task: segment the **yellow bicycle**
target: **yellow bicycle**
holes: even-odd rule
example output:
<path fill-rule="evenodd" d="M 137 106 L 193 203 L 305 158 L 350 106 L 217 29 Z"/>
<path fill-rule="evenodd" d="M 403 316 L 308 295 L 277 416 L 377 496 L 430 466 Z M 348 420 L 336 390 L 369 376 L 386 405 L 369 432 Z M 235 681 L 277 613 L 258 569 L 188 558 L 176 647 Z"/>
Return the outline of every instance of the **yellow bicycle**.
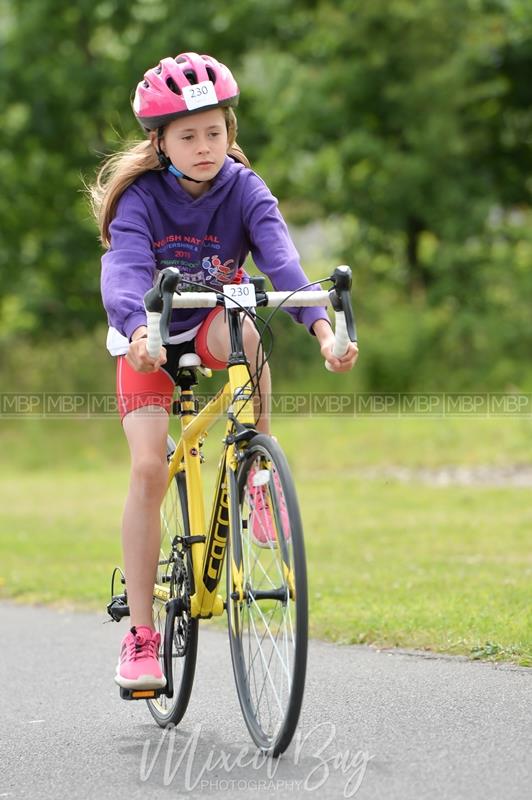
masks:
<path fill-rule="evenodd" d="M 344 354 L 349 340 L 357 341 L 350 296 L 352 271 L 344 266 L 333 271 L 331 291 L 266 292 L 261 277 L 248 284 L 225 287 L 224 292 L 179 292 L 180 272 L 171 268 L 161 271 L 157 285 L 144 297 L 148 318 L 148 351 L 156 355 L 166 339 L 171 308 L 226 306 L 231 342 L 227 384 L 200 410 L 194 394 L 198 370 L 205 372 L 194 353 L 181 356 L 177 382 L 179 397 L 173 407 L 181 422 L 181 436 L 177 444 L 168 437 L 168 485 L 161 509 L 161 550 L 153 596 L 154 621 L 161 637 L 160 659 L 168 683 L 162 690 L 119 690 L 123 699 L 145 699 L 156 722 L 162 727 L 178 724 L 187 709 L 194 678 L 197 650 L 199 620 L 227 613 L 230 648 L 237 691 L 245 722 L 254 742 L 264 752 L 276 757 L 288 747 L 298 723 L 305 685 L 308 619 L 306 563 L 301 519 L 293 481 L 281 446 L 272 438 L 255 430 L 259 364 L 253 378 L 242 347 L 242 316 L 261 306 L 323 306 L 331 301 L 336 315 L 335 355 Z M 203 440 L 210 427 L 225 415 L 226 425 L 208 526 L 204 510 L 201 469 Z M 114 571 L 108 613 L 117 621 L 128 614 L 127 591 L 114 595 Z M 227 565 L 225 591 L 221 589 L 224 561 Z"/>

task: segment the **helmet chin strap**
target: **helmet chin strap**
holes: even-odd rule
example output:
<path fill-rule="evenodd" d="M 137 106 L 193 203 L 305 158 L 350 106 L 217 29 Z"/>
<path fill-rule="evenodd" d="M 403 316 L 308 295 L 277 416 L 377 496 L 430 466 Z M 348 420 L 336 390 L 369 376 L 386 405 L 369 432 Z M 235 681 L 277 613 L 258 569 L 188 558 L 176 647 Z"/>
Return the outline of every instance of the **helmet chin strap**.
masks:
<path fill-rule="evenodd" d="M 163 128 L 159 128 L 157 134 L 157 146 L 156 151 L 160 165 L 168 170 L 173 175 L 177 178 L 181 178 L 196 183 L 203 183 L 203 181 L 199 181 L 185 174 L 174 166 L 170 159 L 161 149 L 161 141 Z"/>

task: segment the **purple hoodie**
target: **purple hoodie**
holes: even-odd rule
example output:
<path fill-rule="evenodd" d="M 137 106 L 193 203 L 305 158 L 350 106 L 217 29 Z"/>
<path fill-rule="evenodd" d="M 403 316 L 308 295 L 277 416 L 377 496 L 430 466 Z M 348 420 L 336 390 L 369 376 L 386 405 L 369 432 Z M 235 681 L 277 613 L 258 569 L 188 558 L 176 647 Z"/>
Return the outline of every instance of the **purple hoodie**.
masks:
<path fill-rule="evenodd" d="M 277 201 L 264 183 L 253 171 L 227 157 L 208 192 L 195 200 L 182 188 L 176 178 L 166 171 L 148 171 L 125 190 L 119 201 L 115 217 L 110 226 L 111 247 L 102 257 L 101 292 L 110 325 L 129 338 L 136 328 L 147 323 L 142 297 L 154 284 L 157 270 L 176 265 L 186 279 L 219 289 L 225 283 L 236 283 L 249 280 L 242 266 L 250 251 L 257 268 L 269 277 L 275 290 L 293 290 L 308 283 L 286 225 L 277 207 Z M 170 334 L 176 334 L 193 328 L 209 313 L 209 309 L 173 310 Z M 318 318 L 328 319 L 325 308 L 290 308 L 291 315 L 309 329 Z"/>

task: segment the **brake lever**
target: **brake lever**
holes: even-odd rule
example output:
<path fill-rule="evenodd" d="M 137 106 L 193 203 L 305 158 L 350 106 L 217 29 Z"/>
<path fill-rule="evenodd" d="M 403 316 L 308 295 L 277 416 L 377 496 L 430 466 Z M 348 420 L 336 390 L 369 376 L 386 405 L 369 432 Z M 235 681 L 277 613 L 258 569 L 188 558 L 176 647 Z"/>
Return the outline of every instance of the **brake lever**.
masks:
<path fill-rule="evenodd" d="M 180 274 L 178 270 L 173 271 L 169 275 L 166 269 L 162 272 L 166 273 L 161 280 L 161 291 L 163 299 L 163 311 L 161 317 L 160 327 L 161 337 L 163 344 L 167 343 L 170 335 L 169 328 L 172 311 L 172 303 L 174 291 L 180 293 L 177 287 L 180 279 Z M 173 268 L 166 268 L 170 270 Z"/>
<path fill-rule="evenodd" d="M 170 267 L 160 271 L 157 280 L 152 289 L 148 290 L 144 296 L 144 301 L 145 307 L 148 312 L 155 312 L 161 314 L 160 327 L 161 337 L 163 344 L 167 343 L 169 336 L 169 326 L 172 308 L 172 300 L 174 292 L 180 293 L 177 287 L 180 280 L 180 271 L 176 268 Z"/>
<path fill-rule="evenodd" d="M 331 279 L 334 285 L 329 292 L 330 301 L 334 311 L 338 312 L 343 311 L 345 315 L 346 325 L 348 335 L 351 342 L 357 342 L 356 324 L 351 300 L 352 272 L 348 265 L 337 266 L 332 274 Z"/>

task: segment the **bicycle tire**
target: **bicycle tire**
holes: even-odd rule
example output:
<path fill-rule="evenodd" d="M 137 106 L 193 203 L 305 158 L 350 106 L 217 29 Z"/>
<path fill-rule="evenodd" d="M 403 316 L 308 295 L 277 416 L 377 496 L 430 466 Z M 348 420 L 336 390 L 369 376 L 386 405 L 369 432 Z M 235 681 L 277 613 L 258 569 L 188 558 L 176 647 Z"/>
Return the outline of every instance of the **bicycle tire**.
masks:
<path fill-rule="evenodd" d="M 279 756 L 290 744 L 298 723 L 304 692 L 308 639 L 308 599 L 305 552 L 300 514 L 294 485 L 286 459 L 279 445 L 269 436 L 257 434 L 244 451 L 236 474 L 228 469 L 231 509 L 231 524 L 228 547 L 227 570 L 227 604 L 230 647 L 236 687 L 245 722 L 255 744 L 264 752 L 272 756 Z M 260 482 L 271 511 L 276 537 L 258 547 L 253 537 L 258 511 L 254 485 Z M 235 577 L 232 570 L 232 562 L 241 566 L 243 597 L 237 597 Z"/>
<path fill-rule="evenodd" d="M 170 587 L 170 599 L 180 601 L 180 610 L 175 604 L 169 605 L 154 596 L 153 611 L 156 629 L 161 635 L 160 659 L 168 679 L 170 669 L 173 688 L 172 696 L 163 693 L 156 698 L 147 700 L 149 710 L 158 725 L 165 727 L 178 724 L 185 713 L 190 699 L 195 673 L 198 639 L 198 620 L 191 618 L 187 604 L 193 591 L 193 574 L 189 547 L 176 542 L 176 537 L 190 536 L 185 473 L 179 471 L 170 485 L 161 504 L 161 552 L 157 574 L 157 583 Z M 176 447 L 173 439 L 168 436 L 167 447 L 167 458 L 169 461 Z"/>

